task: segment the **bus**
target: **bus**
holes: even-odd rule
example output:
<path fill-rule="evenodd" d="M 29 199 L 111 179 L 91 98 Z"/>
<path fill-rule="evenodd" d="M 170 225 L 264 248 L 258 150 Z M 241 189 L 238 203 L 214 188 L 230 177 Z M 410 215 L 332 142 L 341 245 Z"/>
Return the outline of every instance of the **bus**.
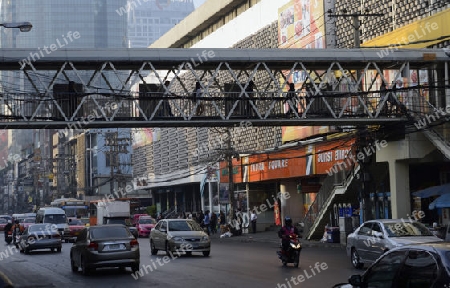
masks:
<path fill-rule="evenodd" d="M 51 206 L 60 208 L 64 210 L 67 218 L 84 218 L 88 217 L 89 207 L 89 202 L 86 201 L 73 198 L 62 198 L 54 200 L 52 203 L 51 201 Z"/>

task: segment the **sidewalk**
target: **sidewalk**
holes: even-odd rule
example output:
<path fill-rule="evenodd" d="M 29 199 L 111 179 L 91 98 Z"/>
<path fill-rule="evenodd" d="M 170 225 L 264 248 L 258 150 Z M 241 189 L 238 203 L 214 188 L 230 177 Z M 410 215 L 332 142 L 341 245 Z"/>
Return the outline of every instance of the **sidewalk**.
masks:
<path fill-rule="evenodd" d="M 265 231 L 261 232 L 247 234 L 243 234 L 239 236 L 224 238 L 220 238 L 220 234 L 211 235 L 212 242 L 242 242 L 247 243 L 258 242 L 271 243 L 277 245 L 281 244 L 276 231 Z M 315 241 L 307 240 L 301 238 L 300 241 L 302 243 L 302 247 L 315 247 L 330 248 L 345 249 L 345 246 L 338 243 L 329 243 L 327 242 L 323 243 L 319 241 Z"/>

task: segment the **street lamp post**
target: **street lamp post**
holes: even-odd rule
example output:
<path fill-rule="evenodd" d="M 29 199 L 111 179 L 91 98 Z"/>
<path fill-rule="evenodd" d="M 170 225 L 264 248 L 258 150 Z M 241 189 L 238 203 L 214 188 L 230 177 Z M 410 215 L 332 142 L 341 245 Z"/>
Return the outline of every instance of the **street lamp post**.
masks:
<path fill-rule="evenodd" d="M 1 26 L 5 28 L 16 28 L 20 29 L 21 32 L 27 32 L 31 31 L 32 27 L 33 27 L 31 23 L 29 22 L 19 22 L 15 23 L 0 23 L 0 27 Z"/>

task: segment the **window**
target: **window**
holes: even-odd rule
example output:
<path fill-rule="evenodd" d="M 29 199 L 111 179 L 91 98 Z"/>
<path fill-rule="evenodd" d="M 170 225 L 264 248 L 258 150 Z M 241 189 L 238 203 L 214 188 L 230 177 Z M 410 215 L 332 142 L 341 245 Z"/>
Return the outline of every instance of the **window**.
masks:
<path fill-rule="evenodd" d="M 102 228 L 91 229 L 91 239 L 113 238 L 127 238 L 131 236 L 131 235 L 127 228 L 123 227 L 100 227 Z"/>
<path fill-rule="evenodd" d="M 167 232 L 167 225 L 166 221 L 162 221 L 161 225 L 160 230 L 166 230 Z"/>
<path fill-rule="evenodd" d="M 401 250 L 388 253 L 369 269 L 365 275 L 363 282 L 367 285 L 364 287 L 379 288 L 385 288 L 398 287 L 393 284 L 399 271 L 402 266 L 408 252 L 408 250 Z"/>
<path fill-rule="evenodd" d="M 434 282 L 437 278 L 438 274 L 438 266 L 435 255 L 434 255 L 427 251 L 415 250 L 411 250 L 409 253 L 404 265 L 399 274 L 397 287 L 402 288 L 414 288 L 431 287 Z"/>
<path fill-rule="evenodd" d="M 44 216 L 44 223 L 49 223 L 56 224 L 65 223 L 67 222 L 66 217 L 66 215 L 62 214 L 49 214 Z"/>
<path fill-rule="evenodd" d="M 369 236 L 371 235 L 371 232 L 372 228 L 371 230 L 372 223 L 368 223 L 364 224 L 360 229 L 359 228 L 358 235 Z"/>

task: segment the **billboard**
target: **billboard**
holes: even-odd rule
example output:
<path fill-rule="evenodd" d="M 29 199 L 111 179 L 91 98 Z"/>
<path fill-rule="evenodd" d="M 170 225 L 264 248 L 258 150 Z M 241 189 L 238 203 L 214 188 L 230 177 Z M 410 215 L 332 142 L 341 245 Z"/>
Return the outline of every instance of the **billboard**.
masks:
<path fill-rule="evenodd" d="M 325 27 L 324 4 L 322 0 L 291 0 L 289 3 L 281 7 L 278 12 L 278 30 L 279 48 L 325 48 Z"/>
<path fill-rule="evenodd" d="M 133 143 L 132 145 L 133 149 L 147 145 L 159 140 L 160 140 L 160 129 L 156 128 L 138 128 L 140 129 L 135 129 L 133 132 Z"/>
<path fill-rule="evenodd" d="M 322 0 L 292 0 L 278 10 L 278 43 L 279 48 L 300 48 L 313 49 L 326 48 L 325 36 L 325 27 L 324 4 Z M 328 126 L 312 127 L 300 127 L 291 126 L 287 127 L 282 127 L 282 143 L 308 138 L 314 135 L 332 132 Z M 306 71 L 293 71 L 292 75 L 286 77 L 289 82 L 294 84 L 296 90 L 301 89 L 303 84 L 307 80 Z M 289 107 L 285 104 L 284 113 L 288 111 Z M 299 103 L 297 108 L 298 112 L 302 109 Z M 285 77 L 290 72 L 285 72 Z M 283 82 L 284 78 L 279 80 Z M 285 90 L 286 93 L 288 87 Z"/>

